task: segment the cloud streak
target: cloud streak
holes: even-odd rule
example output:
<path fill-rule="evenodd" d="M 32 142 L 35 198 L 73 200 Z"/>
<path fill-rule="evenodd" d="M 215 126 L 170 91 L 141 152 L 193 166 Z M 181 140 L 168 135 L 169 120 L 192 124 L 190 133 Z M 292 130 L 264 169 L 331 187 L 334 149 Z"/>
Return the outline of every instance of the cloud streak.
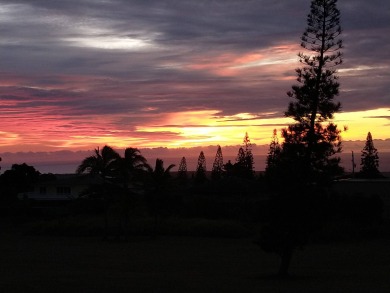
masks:
<path fill-rule="evenodd" d="M 195 137 L 227 141 L 222 134 L 198 135 L 196 130 L 193 137 L 185 137 L 180 127 L 195 128 L 225 127 L 232 135 L 228 141 L 240 138 L 230 127 L 244 127 L 255 132 L 254 139 L 268 139 L 271 128 L 284 125 L 283 114 L 289 101 L 286 93 L 295 82 L 295 69 L 298 65 L 299 39 L 306 25 L 306 17 L 309 7 L 307 1 L 234 0 L 198 1 L 159 0 L 131 1 L 117 0 L 95 1 L 80 0 L 54 1 L 0 0 L 0 54 L 0 98 L 1 104 L 0 149 L 9 151 L 21 149 L 21 145 L 44 150 L 56 148 L 90 148 L 105 142 L 121 146 L 128 143 L 137 146 L 163 145 L 179 139 L 196 145 Z M 345 62 L 339 72 L 342 91 L 340 97 L 344 113 L 378 109 L 390 109 L 390 64 L 390 49 L 388 20 L 390 16 L 390 4 L 384 0 L 346 0 L 339 3 L 343 28 Z M 180 120 L 183 114 L 199 113 L 192 122 Z M 260 124 L 264 130 L 255 130 Z"/>

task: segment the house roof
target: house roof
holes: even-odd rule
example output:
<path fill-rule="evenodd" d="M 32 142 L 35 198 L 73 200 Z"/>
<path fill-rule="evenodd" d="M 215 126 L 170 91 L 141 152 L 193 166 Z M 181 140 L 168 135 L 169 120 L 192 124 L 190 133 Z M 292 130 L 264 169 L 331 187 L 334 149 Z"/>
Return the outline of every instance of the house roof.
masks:
<path fill-rule="evenodd" d="M 53 174 L 52 176 L 50 175 L 47 176 L 42 178 L 36 184 L 36 185 L 43 186 L 51 186 L 56 185 L 54 186 L 63 185 L 69 186 L 84 185 L 90 185 L 103 183 L 103 179 L 100 177 L 96 175 L 86 174 Z"/>

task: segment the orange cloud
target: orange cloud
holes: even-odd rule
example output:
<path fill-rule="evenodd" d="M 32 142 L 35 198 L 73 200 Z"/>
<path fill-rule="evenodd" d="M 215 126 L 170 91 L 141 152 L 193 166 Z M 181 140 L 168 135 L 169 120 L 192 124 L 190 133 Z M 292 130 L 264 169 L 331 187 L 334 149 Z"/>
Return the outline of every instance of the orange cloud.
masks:
<path fill-rule="evenodd" d="M 298 50 L 296 44 L 282 44 L 284 45 L 279 45 L 265 49 L 242 54 L 234 53 L 226 53 L 216 56 L 206 56 L 200 59 L 196 59 L 194 63 L 188 64 L 186 68 L 190 70 L 208 71 L 219 76 L 232 76 L 239 75 L 240 71 L 246 71 L 246 73 L 254 72 L 253 73 L 258 75 L 258 67 L 267 66 L 266 71 L 279 72 L 281 68 L 287 68 L 291 69 L 291 64 L 297 63 L 296 53 Z M 255 71 L 251 69 L 256 68 Z"/>

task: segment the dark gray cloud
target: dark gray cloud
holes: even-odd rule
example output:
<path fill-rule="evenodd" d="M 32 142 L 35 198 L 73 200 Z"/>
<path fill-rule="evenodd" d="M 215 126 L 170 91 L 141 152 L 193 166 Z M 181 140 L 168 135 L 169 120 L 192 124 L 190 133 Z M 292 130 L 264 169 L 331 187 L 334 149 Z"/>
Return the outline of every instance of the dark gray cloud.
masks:
<path fill-rule="evenodd" d="M 101 0 L 57 0 L 0 0 L 0 70 L 1 76 L 0 95 L 3 109 L 7 109 L 8 119 L 12 113 L 23 112 L 46 114 L 54 109 L 65 121 L 76 117 L 114 117 L 110 123 L 125 123 L 130 130 L 140 123 L 140 115 L 144 114 L 142 122 L 155 123 L 159 114 L 198 110 L 218 110 L 218 117 L 232 116 L 239 113 L 249 113 L 257 117 L 282 117 L 288 102 L 286 93 L 294 82 L 294 68 L 299 66 L 296 55 L 300 49 L 299 39 L 306 25 L 306 16 L 309 10 L 309 0 L 242 0 L 196 0 Z M 342 0 L 339 5 L 344 33 L 344 64 L 340 67 L 341 99 L 344 111 L 371 109 L 390 106 L 390 54 L 390 2 L 386 0 Z M 64 123 L 64 128 L 76 125 Z M 279 60 L 270 60 L 276 56 Z"/>

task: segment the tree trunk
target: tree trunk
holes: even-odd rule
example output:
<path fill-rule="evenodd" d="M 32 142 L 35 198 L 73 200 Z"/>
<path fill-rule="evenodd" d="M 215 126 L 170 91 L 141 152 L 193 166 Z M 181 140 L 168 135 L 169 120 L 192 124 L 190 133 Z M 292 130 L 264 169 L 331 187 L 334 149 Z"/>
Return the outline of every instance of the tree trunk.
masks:
<path fill-rule="evenodd" d="M 107 240 L 109 237 L 108 215 L 108 208 L 106 205 L 104 213 L 104 231 L 103 240 Z"/>
<path fill-rule="evenodd" d="M 288 275 L 288 269 L 289 269 L 293 253 L 293 248 L 291 247 L 286 247 L 283 251 L 281 255 L 281 261 L 279 270 L 278 275 L 283 278 L 287 277 Z"/>

